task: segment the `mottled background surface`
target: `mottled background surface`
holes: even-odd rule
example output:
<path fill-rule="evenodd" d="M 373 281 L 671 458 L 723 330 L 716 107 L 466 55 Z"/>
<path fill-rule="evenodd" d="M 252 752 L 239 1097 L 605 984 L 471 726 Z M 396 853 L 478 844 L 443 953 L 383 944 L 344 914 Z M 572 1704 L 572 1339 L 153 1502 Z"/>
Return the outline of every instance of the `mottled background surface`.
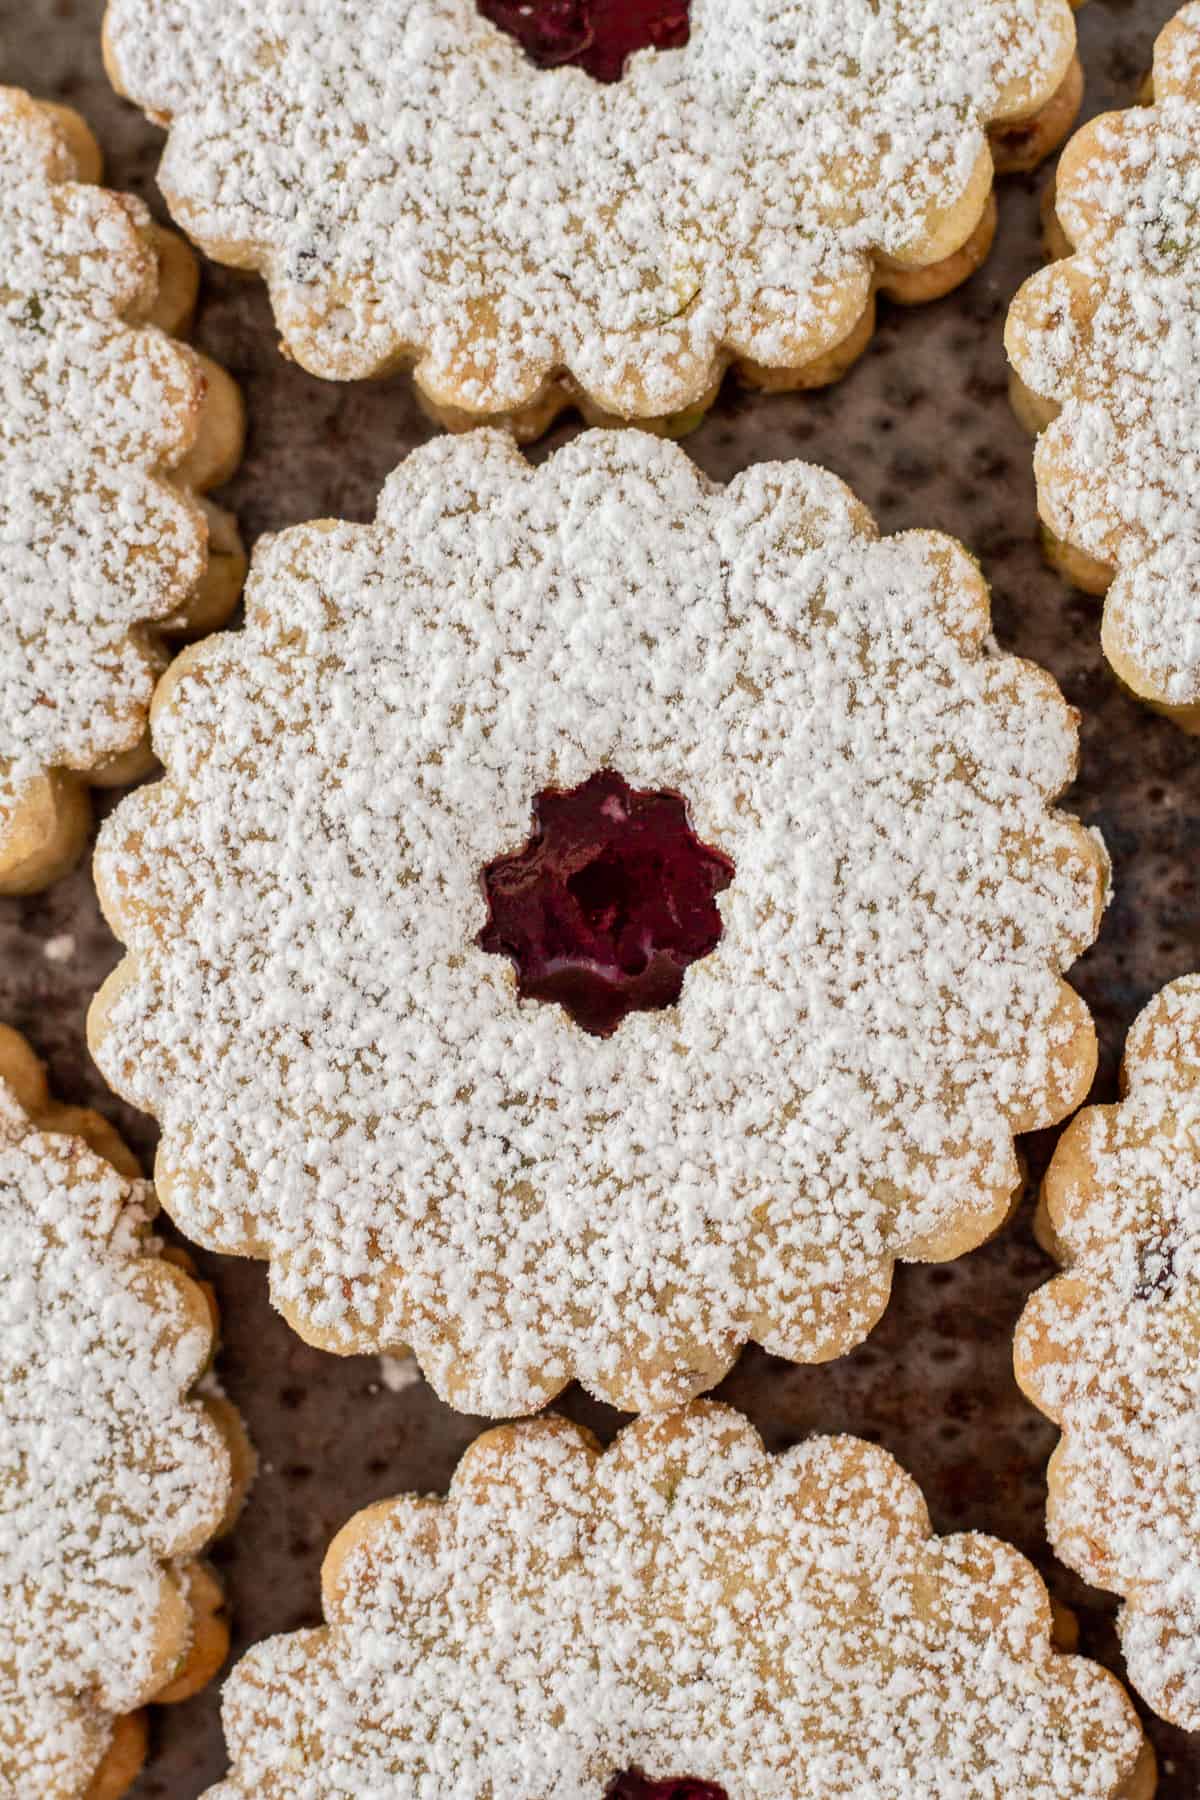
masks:
<path fill-rule="evenodd" d="M 1009 297 L 1039 262 L 1037 204 L 1045 175 L 1001 183 L 999 242 L 983 272 L 946 301 L 912 314 L 885 307 L 873 347 L 844 383 L 819 395 L 756 400 L 729 390 L 687 446 L 709 475 L 723 480 L 757 459 L 801 455 L 846 477 L 888 530 L 929 525 L 957 535 L 981 556 L 992 586 L 1000 642 L 1050 667 L 1083 716 L 1083 771 L 1068 803 L 1103 831 L 1115 864 L 1116 894 L 1099 942 L 1072 976 L 1096 1015 L 1103 1052 L 1095 1097 L 1112 1098 L 1123 1035 L 1142 1003 L 1165 981 L 1200 966 L 1196 863 L 1200 826 L 1200 747 L 1117 691 L 1099 652 L 1097 603 L 1067 589 L 1041 564 L 1028 443 L 1006 406 L 1002 326 Z M 1032 1239 L 1028 1207 L 999 1241 L 950 1267 L 898 1269 L 892 1306 L 868 1343 L 835 1366 L 797 1369 L 750 1350 L 720 1392 L 747 1411 L 773 1448 L 816 1430 L 851 1430 L 888 1446 L 921 1481 L 940 1530 L 983 1529 L 1015 1541 L 1080 1616 L 1084 1649 L 1120 1670 L 1111 1599 L 1090 1591 L 1054 1562 L 1043 1539 L 1044 1469 L 1056 1432 L 1020 1398 L 1010 1372 L 1010 1337 L 1025 1296 L 1051 1272 Z M 225 1382 L 247 1418 L 261 1457 L 261 1473 L 235 1536 L 216 1551 L 234 1610 L 236 1646 L 319 1620 L 318 1571 L 325 1543 L 355 1509 L 401 1489 L 441 1490 L 479 1422 L 452 1414 L 423 1383 L 389 1393 L 372 1358 L 337 1359 L 305 1347 L 270 1309 L 262 1266 L 201 1255 L 223 1305 Z M 366 521 L 388 470 L 429 431 L 404 377 L 376 385 L 334 387 L 307 376 L 280 358 L 264 293 L 255 280 L 207 267 L 196 341 L 235 373 L 249 402 L 250 434 L 245 462 L 227 494 L 249 543 L 264 531 L 325 514 Z M 156 1136 L 151 1123 L 108 1095 L 83 1041 L 86 1003 L 118 953 L 98 913 L 86 865 L 44 897 L 0 900 L 0 1018 L 24 1030 L 49 1063 L 57 1093 L 107 1110 L 148 1159 Z M 0 0 L 0 79 L 79 106 L 101 138 L 112 185 L 130 188 L 163 212 L 153 177 L 162 136 L 109 92 L 99 55 L 100 0 Z M 1129 101 L 1174 0 L 1094 0 L 1079 17 L 1089 113 Z M 186 1705 L 154 1714 L 151 1759 L 134 1795 L 191 1800 L 224 1770 L 216 1688 Z M 1200 1740 L 1147 1720 L 1161 1759 L 1163 1800 L 1200 1795 Z M 565 1408 L 610 1436 L 619 1418 L 572 1391 Z M 1033 1170 L 1043 1167 L 1051 1134 L 1026 1144 Z"/>

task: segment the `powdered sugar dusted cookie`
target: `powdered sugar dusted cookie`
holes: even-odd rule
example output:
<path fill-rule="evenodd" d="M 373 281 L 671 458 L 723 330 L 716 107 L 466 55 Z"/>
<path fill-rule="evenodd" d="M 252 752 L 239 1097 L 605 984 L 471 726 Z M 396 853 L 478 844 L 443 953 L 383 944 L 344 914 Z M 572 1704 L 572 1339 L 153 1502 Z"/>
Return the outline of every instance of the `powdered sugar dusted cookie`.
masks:
<path fill-rule="evenodd" d="M 99 150 L 79 116 L 14 89 L 0 89 L 0 257 L 5 271 L 0 309 L 0 867 L 0 893 L 26 893 L 55 879 L 79 854 L 89 821 L 85 783 L 121 781 L 145 771 L 145 726 L 154 683 L 164 664 L 162 630 L 199 631 L 224 621 L 236 599 L 245 567 L 233 520 L 196 495 L 229 476 L 241 451 L 241 400 L 225 372 L 167 334 L 186 327 L 197 284 L 193 257 L 182 241 L 156 227 L 138 200 L 98 188 Z"/>
<path fill-rule="evenodd" d="M 1017 1373 L 1025 1390 L 1064 1430 L 1051 1464 L 1049 1530 L 1057 1551 L 1087 1579 L 1126 1596 L 1120 1633 L 1133 1683 L 1158 1712 L 1188 1730 L 1200 1729 L 1200 1218 L 1200 977 L 1188 976 L 1163 989 L 1136 1021 L 1125 1049 L 1124 1098 L 1119 1105 L 1088 1108 L 1067 1129 L 1046 1177 L 1046 1217 L 1067 1271 L 1030 1301 L 1017 1339 Z"/>
<path fill-rule="evenodd" d="M 262 542 L 251 575 L 246 629 L 185 652 L 159 689 L 153 730 L 169 779 L 129 798 L 105 825 L 95 866 L 103 905 L 131 952 L 94 1003 L 90 1036 L 109 1079 L 163 1122 L 159 1194 L 198 1242 L 271 1259 L 274 1298 L 307 1339 L 340 1351 L 413 1349 L 440 1393 L 463 1407 L 501 1415 L 536 1408 L 574 1376 L 632 1410 L 666 1405 L 715 1383 L 748 1337 L 794 1359 L 823 1360 L 858 1342 L 885 1305 L 894 1258 L 952 1258 L 1003 1222 L 1018 1178 L 1011 1135 L 1065 1115 L 1087 1092 L 1095 1051 L 1087 1010 L 1058 974 L 1095 936 L 1107 880 L 1100 842 L 1049 804 L 1076 766 L 1075 719 L 1047 674 L 990 647 L 987 587 L 960 545 L 930 532 L 880 541 L 868 514 L 836 478 L 802 464 L 763 464 L 716 488 L 674 446 L 640 433 L 589 432 L 532 470 L 502 432 L 426 444 L 392 474 L 371 527 L 321 521 Z"/>
<path fill-rule="evenodd" d="M 471 1800 L 595 1800 L 640 1789 L 613 1779 L 635 1769 L 651 1781 L 692 1776 L 688 1800 L 861 1800 L 865 1795 L 1020 1796 L 1041 1800 L 1152 1794 L 1154 1761 L 1120 1685 L 1096 1666 L 1052 1652 L 1049 1598 L 1030 1564 L 1000 1541 L 977 1535 L 933 1537 L 921 1492 L 884 1451 L 849 1437 L 817 1438 L 772 1458 L 744 1419 L 727 1408 L 696 1402 L 682 1412 L 629 1426 L 604 1455 L 582 1429 L 556 1418 L 500 1427 L 478 1439 L 462 1459 L 446 1500 L 402 1496 L 359 1513 L 334 1540 L 322 1569 L 326 1626 L 272 1639 L 245 1656 L 225 1689 L 224 1714 L 233 1772 L 208 1800 L 291 1800 L 427 1792 Z"/>
<path fill-rule="evenodd" d="M 431 411 L 452 428 L 498 418 L 533 436 L 574 399 L 591 419 L 655 420 L 678 432 L 702 414 L 731 360 L 754 382 L 785 388 L 832 380 L 862 351 L 872 331 L 874 287 L 911 301 L 941 294 L 976 268 L 991 242 L 993 159 L 1029 167 L 1070 129 L 1081 90 L 1068 0 L 709 0 L 551 0 L 535 6 L 483 0 L 233 0 L 215 32 L 207 0 L 110 0 L 106 30 L 107 63 L 115 84 L 171 130 L 160 179 L 177 220 L 215 257 L 266 275 L 286 350 L 316 374 L 337 379 L 377 375 L 411 360 Z"/>
<path fill-rule="evenodd" d="M 1200 232 L 1200 4 L 1186 5 L 1157 41 L 1150 106 L 1097 118 L 1077 134 L 1060 159 L 1050 241 L 1063 260 L 1025 283 L 1010 312 L 1006 343 L 1017 375 L 1017 407 L 1042 433 L 1035 456 L 1040 511 L 1050 534 L 1050 553 L 1070 578 L 1090 591 L 1108 594 L 1102 630 L 1105 653 L 1117 674 L 1136 694 L 1192 732 L 1200 731 Z"/>
<path fill-rule="evenodd" d="M 249 1470 L 249 1453 L 235 1413 L 216 1392 L 195 1398 L 195 1384 L 209 1364 L 215 1331 L 210 1296 L 164 1254 L 150 1233 L 154 1196 L 112 1128 L 95 1114 L 51 1102 L 39 1062 L 18 1034 L 0 1027 L 0 1599 L 0 1792 L 14 1800 L 116 1800 L 136 1774 L 144 1752 L 143 1702 L 186 1698 L 211 1678 L 229 1645 L 219 1585 L 196 1555 L 232 1515 Z"/>

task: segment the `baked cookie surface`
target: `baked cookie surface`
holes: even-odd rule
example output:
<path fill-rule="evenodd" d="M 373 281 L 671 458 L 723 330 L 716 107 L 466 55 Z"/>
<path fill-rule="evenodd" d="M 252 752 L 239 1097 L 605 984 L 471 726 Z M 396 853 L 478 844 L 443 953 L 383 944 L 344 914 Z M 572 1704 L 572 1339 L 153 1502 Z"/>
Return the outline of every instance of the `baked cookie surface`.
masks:
<path fill-rule="evenodd" d="M 163 1256 L 151 1233 L 154 1197 L 114 1132 L 97 1115 L 50 1102 L 40 1064 L 18 1034 L 0 1027 L 0 1626 L 0 1795 L 20 1800 L 116 1800 L 138 1772 L 144 1750 L 143 1702 L 185 1698 L 210 1679 L 229 1644 L 219 1584 L 196 1556 L 232 1515 L 249 1470 L 249 1453 L 234 1412 L 219 1395 L 194 1396 L 213 1351 L 214 1319 L 205 1290 Z"/>
<path fill-rule="evenodd" d="M 236 389 L 221 369 L 167 334 L 186 325 L 197 278 L 194 262 L 184 243 L 155 226 L 140 201 L 96 187 L 100 151 L 79 116 L 10 88 L 0 90 L 0 253 L 5 271 L 0 313 L 0 893 L 26 893 L 56 878 L 78 856 L 89 821 L 84 781 L 109 782 L 144 772 L 146 722 L 154 683 L 165 662 L 161 630 L 195 631 L 223 621 L 235 602 L 244 565 L 232 519 L 196 496 L 229 475 L 240 453 L 241 411 Z"/>
<path fill-rule="evenodd" d="M 1188 1730 L 1200 1730 L 1200 1359 L 1197 1341 L 1197 1295 L 1200 1290 L 1200 977 L 1188 976 L 1167 986 L 1141 1013 L 1127 1040 L 1121 1104 L 1088 1108 L 1067 1128 L 1045 1179 L 1046 1220 L 1067 1271 L 1031 1300 L 1017 1337 L 1016 1373 L 1027 1394 L 1062 1427 L 1063 1438 L 1051 1462 L 1048 1528 L 1057 1552 L 1089 1581 L 1126 1597 L 1119 1627 L 1131 1681 L 1157 1712 Z"/>
<path fill-rule="evenodd" d="M 334 1796 L 437 1792 L 474 1800 L 599 1800 L 626 1769 L 710 1784 L 687 1792 L 748 1800 L 860 1800 L 901 1793 L 927 1800 L 1067 1800 L 1152 1794 L 1155 1767 L 1128 1700 L 1112 1676 L 1080 1659 L 1052 1653 L 1049 1598 L 1031 1565 L 999 1541 L 979 1535 L 934 1537 L 921 1492 L 884 1451 L 849 1437 L 816 1438 L 773 1458 L 738 1413 L 696 1402 L 682 1412 L 630 1425 L 604 1454 L 582 1429 L 554 1417 L 488 1431 L 463 1456 L 445 1500 L 401 1496 L 356 1515 L 333 1542 L 323 1564 L 324 1627 L 267 1640 L 244 1657 L 225 1687 L 223 1713 L 233 1772 L 207 1800 L 333 1800 Z"/>
<path fill-rule="evenodd" d="M 1193 732 L 1200 730 L 1200 223 L 1200 5 L 1190 4 L 1163 30 L 1156 45 L 1151 105 L 1095 118 L 1070 142 L 1059 163 L 1050 244 L 1063 259 L 1030 279 L 1014 300 L 1005 337 L 1018 384 L 1015 398 L 1023 418 L 1042 430 L 1035 456 L 1039 509 L 1051 537 L 1050 554 L 1072 580 L 1107 597 L 1102 628 L 1104 654 L 1131 691 Z"/>
<path fill-rule="evenodd" d="M 516 40 L 467 0 L 253 0 L 224 7 L 219 32 L 204 0 L 111 0 L 106 21 L 106 61 L 115 85 L 171 130 L 160 179 L 177 220 L 212 256 L 265 274 L 286 350 L 315 374 L 338 379 L 375 375 L 414 361 L 420 390 L 437 417 L 453 427 L 503 418 L 533 436 L 573 399 L 595 415 L 685 427 L 707 407 L 729 362 L 768 386 L 813 385 L 839 374 L 868 342 L 875 285 L 910 301 L 940 294 L 978 266 L 992 238 L 990 125 L 997 160 L 1027 167 L 1067 132 L 1080 98 L 1072 14 L 1060 0 L 733 0 L 682 5 L 686 43 L 632 54 L 619 81 L 597 81 L 577 66 L 538 67 Z M 492 16 L 547 16 L 492 0 Z"/>
<path fill-rule="evenodd" d="M 1102 845 L 1050 804 L 1076 765 L 1075 719 L 1047 674 L 990 646 L 987 587 L 954 541 L 925 532 L 880 541 L 868 514 L 837 479 L 805 464 L 763 464 L 716 488 L 675 447 L 639 433 L 588 433 L 533 470 L 502 433 L 431 442 L 392 474 L 371 527 L 319 521 L 258 545 L 243 630 L 186 651 L 158 690 L 153 733 L 169 779 L 129 797 L 104 826 L 95 867 L 103 906 L 130 953 L 94 1002 L 89 1036 L 107 1078 L 162 1122 L 158 1192 L 190 1237 L 218 1249 L 270 1258 L 273 1297 L 307 1339 L 338 1351 L 414 1349 L 442 1396 L 498 1415 L 536 1408 L 574 1377 L 629 1409 L 665 1406 L 714 1384 L 749 1337 L 795 1360 L 823 1360 L 857 1343 L 885 1307 L 894 1258 L 951 1258 L 1001 1225 L 1018 1182 L 1012 1134 L 1064 1116 L 1086 1093 L 1096 1056 L 1088 1012 L 1059 974 L 1095 936 L 1108 878 Z M 619 1023 L 579 1023 L 580 988 L 635 988 L 662 951 L 661 916 L 685 938 L 676 996 L 640 995 Z M 542 923 L 502 918 L 487 894 L 541 859 L 549 888 L 510 888 Z M 557 802 L 594 812 L 579 842 L 535 828 Z M 638 820 L 665 795 L 663 839 L 638 837 Z M 559 998 L 527 998 L 535 966 L 559 980 Z"/>

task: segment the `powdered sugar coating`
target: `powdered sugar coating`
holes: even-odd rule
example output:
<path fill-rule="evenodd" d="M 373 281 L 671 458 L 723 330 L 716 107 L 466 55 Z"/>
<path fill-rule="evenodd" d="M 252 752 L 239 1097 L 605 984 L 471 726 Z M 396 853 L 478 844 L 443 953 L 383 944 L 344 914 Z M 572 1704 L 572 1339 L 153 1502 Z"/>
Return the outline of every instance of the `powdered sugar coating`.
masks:
<path fill-rule="evenodd" d="M 213 1534 L 231 1499 L 231 1463 L 222 1435 L 200 1405 L 185 1398 L 211 1352 L 212 1332 L 201 1294 L 159 1259 L 149 1227 L 156 1209 L 148 1183 L 128 1181 L 78 1139 L 34 1126 L 7 1082 L 0 1078 L 0 1544 L 0 1793 L 14 1800 L 80 1800 L 109 1744 L 114 1716 L 129 1712 L 164 1686 L 188 1645 L 183 1563 Z"/>
<path fill-rule="evenodd" d="M 53 115 L 16 89 L 0 89 L 0 257 L 4 270 L 0 330 L 0 836 L 14 818 L 31 784 L 56 767 L 87 771 L 135 744 L 142 734 L 158 667 L 143 627 L 177 609 L 205 570 L 207 529 L 198 507 L 155 473 L 179 461 L 194 439 L 204 379 L 190 352 L 151 326 L 132 324 L 153 303 L 158 278 L 147 213 L 138 201 L 76 181 L 71 149 Z"/>
<path fill-rule="evenodd" d="M 1017 1180 L 1011 1133 L 1063 1115 L 1086 1091 L 1095 1055 L 1089 1019 L 1058 973 L 1095 935 L 1107 877 L 1102 846 L 1047 803 L 1075 768 L 1075 720 L 1047 675 L 987 645 L 987 589 L 960 545 L 931 533 L 878 541 L 871 519 L 837 479 L 805 464 L 766 464 L 716 488 L 675 448 L 637 433 L 587 433 L 532 470 L 504 434 L 487 431 L 423 446 L 387 482 L 373 527 L 324 522 L 259 541 L 244 633 L 213 639 L 181 661 L 156 712 L 155 742 L 170 779 L 128 798 L 103 828 L 95 869 L 107 913 L 131 951 L 93 1008 L 92 1044 L 111 1082 L 162 1120 L 159 1193 L 190 1236 L 215 1247 L 270 1257 L 273 1296 L 307 1337 L 337 1349 L 414 1350 L 440 1394 L 467 1408 L 504 1415 L 537 1407 L 574 1376 L 631 1409 L 664 1406 L 714 1383 L 748 1337 L 799 1360 L 833 1355 L 862 1337 L 885 1304 L 893 1258 L 957 1255 L 1000 1224 Z M 630 1015 L 608 1041 L 587 1036 L 556 1006 L 517 1003 L 508 960 L 480 951 L 481 868 L 526 839 L 533 795 L 609 766 L 634 786 L 683 793 L 698 837 L 734 860 L 717 950 L 689 968 L 678 1007 Z"/>
<path fill-rule="evenodd" d="M 1153 107 L 1103 116 L 1080 132 L 1062 156 L 1057 187 L 1057 214 L 1077 253 L 1030 279 L 1014 301 L 1007 334 L 1009 355 L 1026 386 L 1060 410 L 1038 443 L 1035 463 L 1042 516 L 1055 534 L 1115 571 L 1102 626 L 1106 652 L 1124 678 L 1146 697 L 1177 707 L 1200 701 L 1200 232 L 1200 5 L 1190 4 L 1163 32 L 1156 47 Z"/>
<path fill-rule="evenodd" d="M 411 356 L 430 399 L 478 418 L 524 407 L 564 371 L 603 409 L 641 419 L 693 405 L 733 355 L 788 369 L 810 362 L 847 336 L 867 304 L 876 254 L 923 265 L 956 251 L 979 220 L 991 179 L 985 125 L 1035 111 L 1057 88 L 1073 56 L 1074 28 L 1067 0 L 798 0 L 692 0 L 687 46 L 633 56 L 620 83 L 599 84 L 577 68 L 538 69 L 466 0 L 235 0 L 214 32 L 206 0 L 110 0 L 106 30 L 107 59 L 116 84 L 171 129 L 160 180 L 177 219 L 212 255 L 265 274 L 287 350 L 316 374 L 342 379 L 378 373 Z"/>
<path fill-rule="evenodd" d="M 1018 1373 L 1030 1394 L 1064 1429 L 1052 1464 L 1050 1532 L 1058 1552 L 1091 1581 L 1127 1596 L 1120 1631 L 1132 1681 L 1154 1708 L 1188 1730 L 1200 1729 L 1200 1357 L 1197 1353 L 1197 1296 L 1200 1291 L 1200 977 L 1189 975 L 1164 989 L 1134 1023 L 1125 1054 L 1126 1096 L 1119 1106 L 1090 1108 L 1070 1127 L 1052 1165 L 1047 1188 L 1051 1217 L 1068 1271 L 1031 1301 L 1017 1338 Z"/>
<path fill-rule="evenodd" d="M 327 1628 L 273 1638 L 248 1653 L 226 1686 L 223 1711 L 233 1773 L 208 1800 L 334 1800 L 334 1796 L 453 1794 L 457 1800 L 598 1800 L 616 1772 L 635 1765 L 654 1778 L 686 1773 L 723 1785 L 732 1800 L 856 1800 L 901 1793 L 929 1800 L 1068 1800 L 1124 1794 L 1141 1749 L 1138 1724 L 1116 1681 L 1095 1666 L 1050 1653 L 1048 1597 L 1031 1566 L 1005 1545 L 983 1536 L 932 1537 L 921 1493 L 886 1453 L 851 1438 L 819 1438 L 769 1458 L 751 1427 L 731 1410 L 697 1402 L 684 1413 L 634 1424 L 602 1456 L 579 1429 L 553 1417 L 488 1433 L 465 1454 L 445 1501 L 401 1497 L 357 1516 L 330 1548 L 323 1575 Z"/>

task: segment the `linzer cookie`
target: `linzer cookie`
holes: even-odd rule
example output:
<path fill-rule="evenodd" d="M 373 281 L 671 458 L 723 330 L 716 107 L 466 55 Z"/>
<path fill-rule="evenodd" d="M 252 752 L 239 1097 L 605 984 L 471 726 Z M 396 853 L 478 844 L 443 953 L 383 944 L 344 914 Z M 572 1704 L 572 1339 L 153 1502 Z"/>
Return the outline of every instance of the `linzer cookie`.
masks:
<path fill-rule="evenodd" d="M 1002 1224 L 1019 1179 L 1012 1134 L 1064 1117 L 1086 1094 L 1096 1057 L 1089 1016 L 1060 973 L 1095 937 L 1108 879 L 1103 846 L 1050 803 L 1076 768 L 1076 721 L 1048 675 L 991 645 L 987 586 L 961 545 L 931 532 L 880 540 L 865 510 L 836 478 L 804 464 L 765 464 L 714 487 L 675 446 L 638 432 L 589 432 L 533 470 L 501 431 L 422 447 L 388 479 L 373 526 L 320 521 L 263 541 L 250 578 L 246 629 L 185 651 L 156 696 L 153 737 L 169 778 L 128 798 L 104 827 L 95 867 L 103 906 L 130 953 L 94 1002 L 90 1038 L 111 1082 L 162 1121 L 158 1190 L 189 1237 L 270 1261 L 273 1297 L 306 1339 L 340 1352 L 413 1350 L 440 1393 L 461 1407 L 501 1415 L 536 1409 L 574 1377 L 630 1410 L 669 1405 L 717 1382 L 748 1338 L 798 1361 L 827 1359 L 861 1340 L 886 1304 L 893 1260 L 956 1257 Z"/>
<path fill-rule="evenodd" d="M 472 1800 L 863 1800 L 863 1796 L 1022 1796 L 1024 1800 L 1138 1800 L 1154 1791 L 1154 1760 L 1120 1684 L 1096 1665 L 1052 1650 L 1050 1602 L 1035 1570 L 1009 1546 L 983 1535 L 933 1536 L 921 1492 L 884 1451 L 849 1437 L 815 1438 L 773 1458 L 738 1413 L 698 1401 L 682 1412 L 630 1425 L 604 1454 L 584 1430 L 555 1417 L 490 1430 L 467 1450 L 445 1500 L 404 1496 L 358 1513 L 329 1547 L 322 1578 L 326 1625 L 266 1641 L 243 1658 L 224 1690 L 224 1718 L 233 1771 L 207 1800 L 332 1800 L 343 1795 L 436 1794 Z"/>
<path fill-rule="evenodd" d="M 1017 1377 L 1032 1399 L 1063 1428 L 1050 1470 L 1049 1531 L 1058 1553 L 1089 1581 L 1126 1597 L 1119 1627 L 1131 1681 L 1156 1711 L 1188 1731 L 1200 1730 L 1200 1361 L 1200 977 L 1190 975 L 1166 987 L 1138 1017 L 1126 1046 L 1121 1104 L 1088 1108 L 1072 1123 L 1057 1149 L 1045 1182 L 1046 1222 L 1067 1271 L 1030 1301 L 1017 1340 Z"/>
<path fill-rule="evenodd" d="M 14 1800 L 117 1800 L 138 1773 L 145 1745 L 144 1702 L 183 1700 L 204 1685 L 223 1659 L 229 1645 L 220 1586 L 198 1555 L 233 1514 L 249 1472 L 250 1455 L 236 1415 L 216 1391 L 196 1392 L 214 1349 L 211 1297 L 164 1253 L 150 1233 L 155 1207 L 152 1191 L 112 1128 L 95 1114 L 51 1102 L 40 1066 L 22 1037 L 0 1027 L 0 1608 L 0 1792 Z"/>
<path fill-rule="evenodd" d="M 1060 161 L 1049 234 L 1052 251 L 1064 259 L 1027 281 L 1014 302 L 1006 332 L 1018 411 L 1034 429 L 1042 429 L 1035 458 L 1040 510 L 1052 559 L 1077 586 L 1108 595 L 1101 631 L 1105 654 L 1118 676 L 1136 695 L 1192 732 L 1200 731 L 1200 248 L 1200 5 L 1185 6 L 1157 40 L 1149 106 L 1097 118 L 1075 136 Z"/>
<path fill-rule="evenodd" d="M 211 256 L 266 276 L 286 351 L 314 373 L 334 380 L 379 375 L 411 362 L 431 412 L 452 429 L 491 419 L 533 437 L 572 401 L 594 422 L 641 420 L 678 433 L 700 418 L 730 363 L 752 384 L 783 389 L 832 381 L 862 352 L 872 331 L 877 288 L 905 302 L 934 298 L 973 272 L 991 245 L 993 166 L 1032 167 L 1070 128 L 1081 94 L 1073 16 L 1061 0 L 651 0 L 231 0 L 216 31 L 209 0 L 110 0 L 105 57 L 114 83 L 171 132 L 159 178 L 175 217 Z"/>
<path fill-rule="evenodd" d="M 99 188 L 100 152 L 79 115 L 0 87 L 0 389 L 0 893 L 25 893 L 44 886 L 67 869 L 81 851 L 90 818 L 86 784 L 129 780 L 147 768 L 146 723 L 154 682 L 166 663 L 162 632 L 196 633 L 223 622 L 236 600 L 245 566 L 233 520 L 197 495 L 229 476 L 241 452 L 241 403 L 227 374 L 170 335 L 186 328 L 196 289 L 195 259 L 181 240 L 155 226 L 140 201 Z"/>

